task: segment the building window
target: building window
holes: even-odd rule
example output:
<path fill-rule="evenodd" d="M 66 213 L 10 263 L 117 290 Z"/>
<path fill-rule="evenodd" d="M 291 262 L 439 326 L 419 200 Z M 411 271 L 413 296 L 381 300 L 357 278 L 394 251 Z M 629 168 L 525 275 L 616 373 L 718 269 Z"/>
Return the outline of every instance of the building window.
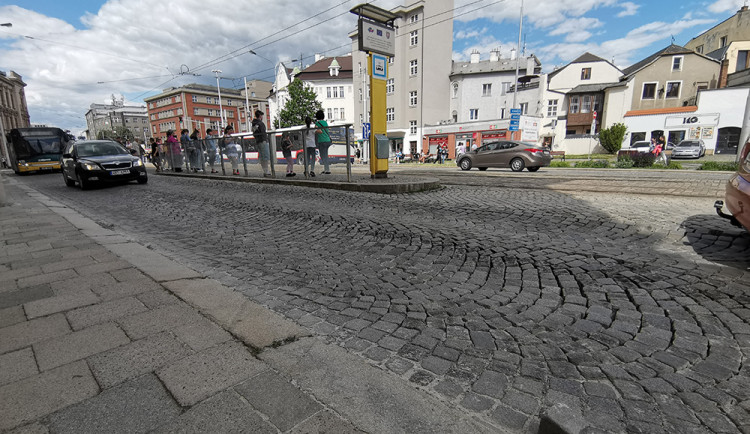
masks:
<path fill-rule="evenodd" d="M 410 33 L 410 46 L 416 46 L 418 43 L 418 32 L 419 31 L 415 30 L 411 32 Z"/>
<path fill-rule="evenodd" d="M 656 89 L 657 83 L 644 83 L 643 86 L 642 99 L 655 99 Z"/>
<path fill-rule="evenodd" d="M 508 92 L 510 88 L 511 84 L 510 82 L 503 82 L 501 86 L 501 95 L 506 95 Z"/>
<path fill-rule="evenodd" d="M 327 119 L 333 119 L 333 112 L 331 108 L 328 108 L 327 111 Z"/>
<path fill-rule="evenodd" d="M 335 98 L 339 98 L 339 89 L 337 86 L 333 86 L 332 89 L 332 97 Z"/>
<path fill-rule="evenodd" d="M 207 112 L 208 112 L 208 116 L 213 116 L 213 109 L 208 109 Z"/>
<path fill-rule="evenodd" d="M 549 117 L 557 117 L 558 101 L 559 100 L 555 99 L 553 100 L 548 100 L 547 115 Z"/>
<path fill-rule="evenodd" d="M 703 91 L 704 90 L 708 90 L 709 86 L 708 82 L 697 82 L 697 92 Z"/>
<path fill-rule="evenodd" d="M 331 92 L 331 87 L 326 87 L 326 96 L 327 98 L 331 98 L 332 93 Z"/>
<path fill-rule="evenodd" d="M 332 119 L 339 119 L 339 110 L 338 108 L 334 108 L 334 118 Z"/>
<path fill-rule="evenodd" d="M 702 54 L 704 49 L 704 46 L 702 45 L 698 46 L 697 46 L 695 50 L 697 53 Z"/>
<path fill-rule="evenodd" d="M 412 23 L 415 23 L 419 21 L 419 14 L 415 14 L 411 15 L 409 20 L 411 24 Z"/>
<path fill-rule="evenodd" d="M 491 84 L 483 84 L 483 87 L 482 96 L 488 97 L 486 96 L 491 96 Z"/>
<path fill-rule="evenodd" d="M 192 97 L 192 102 L 196 103 L 197 101 L 198 103 L 198 96 L 194 95 Z"/>
<path fill-rule="evenodd" d="M 395 57 L 389 57 L 388 59 L 388 63 L 391 64 L 393 64 L 395 60 Z"/>
<path fill-rule="evenodd" d="M 589 80 L 591 77 L 591 68 L 582 68 L 581 73 L 581 80 Z"/>
<path fill-rule="evenodd" d="M 591 95 L 583 95 L 581 98 L 581 113 L 590 113 L 591 111 Z"/>
<path fill-rule="evenodd" d="M 681 71 L 682 69 L 683 60 L 683 56 L 674 56 L 673 59 L 672 67 L 672 71 Z"/>
<path fill-rule="evenodd" d="M 386 118 L 387 122 L 391 122 L 395 121 L 395 109 L 393 108 L 387 108 L 386 111 Z"/>
<path fill-rule="evenodd" d="M 344 98 L 345 97 L 344 86 L 340 86 L 339 88 L 339 92 L 340 98 Z"/>
<path fill-rule="evenodd" d="M 417 132 L 417 121 L 415 120 L 413 120 L 409 122 L 410 128 L 410 134 L 416 134 Z"/>
<path fill-rule="evenodd" d="M 232 100 L 230 99 L 227 100 L 227 105 L 230 106 L 232 106 Z"/>
<path fill-rule="evenodd" d="M 418 61 L 415 59 L 410 61 L 410 67 L 409 72 L 410 70 L 410 75 L 413 76 L 417 75 L 418 71 Z"/>
<path fill-rule="evenodd" d="M 681 82 L 668 82 L 667 81 L 666 86 L 665 98 L 679 98 L 680 94 L 680 88 Z"/>
<path fill-rule="evenodd" d="M 394 93 L 395 89 L 395 79 L 391 78 L 393 79 L 387 79 L 386 84 L 386 91 L 389 95 L 390 94 Z"/>
<path fill-rule="evenodd" d="M 417 95 L 417 91 L 410 91 L 409 94 L 409 105 L 412 106 L 416 106 L 418 103 Z"/>
<path fill-rule="evenodd" d="M 601 95 L 597 94 L 596 95 L 592 95 L 593 108 L 594 109 L 592 110 L 597 112 L 601 110 Z"/>
<path fill-rule="evenodd" d="M 210 104 L 211 103 L 211 99 L 210 97 L 206 97 L 206 103 Z"/>
<path fill-rule="evenodd" d="M 469 118 L 471 120 L 478 120 L 478 109 L 470 109 Z"/>
<path fill-rule="evenodd" d="M 219 98 L 214 98 L 214 104 L 219 105 Z"/>
<path fill-rule="evenodd" d="M 528 108 L 529 104 L 527 102 L 525 103 L 520 103 L 521 114 L 526 115 L 528 114 Z"/>
<path fill-rule="evenodd" d="M 345 110 L 346 109 L 342 108 L 340 110 L 340 118 L 338 119 L 342 120 L 345 120 Z"/>
<path fill-rule="evenodd" d="M 363 101 L 363 89 L 359 88 L 361 89 L 358 89 L 359 93 L 359 101 Z"/>
<path fill-rule="evenodd" d="M 750 56 L 748 56 L 749 50 L 740 50 L 737 52 L 738 58 L 736 67 L 736 71 L 741 71 L 750 68 Z"/>
<path fill-rule="evenodd" d="M 724 36 L 720 38 L 720 47 L 718 48 L 722 48 L 726 46 L 727 44 L 727 38 L 728 37 Z"/>
<path fill-rule="evenodd" d="M 458 83 L 454 82 L 452 85 L 452 98 L 457 98 L 458 91 L 459 87 Z"/>
<path fill-rule="evenodd" d="M 500 119 L 504 119 L 506 114 L 506 108 L 501 108 L 500 111 Z"/>
<path fill-rule="evenodd" d="M 577 96 L 571 96 L 570 99 L 570 104 L 569 111 L 572 115 L 579 112 L 579 97 Z"/>

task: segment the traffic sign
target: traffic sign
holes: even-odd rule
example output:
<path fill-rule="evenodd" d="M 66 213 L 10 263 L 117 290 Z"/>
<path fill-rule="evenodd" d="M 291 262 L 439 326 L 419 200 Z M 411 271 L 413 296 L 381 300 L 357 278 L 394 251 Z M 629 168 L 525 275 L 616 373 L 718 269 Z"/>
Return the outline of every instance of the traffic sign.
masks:
<path fill-rule="evenodd" d="M 515 115 L 511 115 L 511 120 L 520 120 L 521 115 L 517 114 L 513 114 Z"/>
<path fill-rule="evenodd" d="M 511 108 L 510 111 L 511 115 L 520 115 L 522 112 L 520 108 Z"/>
<path fill-rule="evenodd" d="M 512 125 L 509 127 L 509 131 L 519 131 L 519 126 L 517 125 Z"/>
<path fill-rule="evenodd" d="M 363 123 L 363 140 L 369 140 L 370 138 L 371 124 L 369 123 Z"/>
<path fill-rule="evenodd" d="M 510 124 L 510 126 L 516 126 L 516 127 L 520 125 L 520 120 L 512 119 L 511 119 Z"/>

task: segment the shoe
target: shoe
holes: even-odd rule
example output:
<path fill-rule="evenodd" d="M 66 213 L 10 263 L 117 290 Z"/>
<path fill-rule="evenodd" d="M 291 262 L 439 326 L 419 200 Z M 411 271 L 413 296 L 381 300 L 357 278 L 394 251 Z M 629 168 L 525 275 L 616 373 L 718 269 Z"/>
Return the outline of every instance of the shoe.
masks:
<path fill-rule="evenodd" d="M 292 177 L 296 176 L 296 173 L 292 172 L 288 175 Z"/>
<path fill-rule="evenodd" d="M 286 177 L 291 177 L 295 175 L 292 173 L 288 173 L 287 172 Z"/>
<path fill-rule="evenodd" d="M 273 176 L 270 174 L 264 174 L 263 177 L 265 178 L 269 178 Z"/>
<path fill-rule="evenodd" d="M 310 172 L 310 177 L 315 177 L 315 173 L 314 172 Z"/>
<path fill-rule="evenodd" d="M 329 174 L 330 176 L 331 172 L 329 171 L 325 171 L 327 172 L 323 172 L 323 174 Z"/>
<path fill-rule="evenodd" d="M 211 173 L 218 173 L 218 171 L 214 170 L 212 170 Z"/>

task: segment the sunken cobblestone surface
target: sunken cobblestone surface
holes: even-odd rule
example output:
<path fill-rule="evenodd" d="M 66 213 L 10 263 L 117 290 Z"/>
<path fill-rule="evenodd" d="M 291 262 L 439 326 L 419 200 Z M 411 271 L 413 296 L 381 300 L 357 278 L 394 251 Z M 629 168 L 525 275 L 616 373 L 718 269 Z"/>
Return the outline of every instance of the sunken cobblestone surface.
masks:
<path fill-rule="evenodd" d="M 750 236 L 713 214 L 713 197 L 678 197 L 550 191 L 543 188 L 502 188 L 497 179 L 472 180 L 472 186 L 450 185 L 440 191 L 388 196 L 285 186 L 178 178 L 152 177 L 148 185 L 119 186 L 83 192 L 65 187 L 58 176 L 22 178 L 24 182 L 109 227 L 128 233 L 140 242 L 238 290 L 318 334 L 469 413 L 479 413 L 514 431 L 536 431 L 545 410 L 563 402 L 584 420 L 592 432 L 750 432 L 750 372 L 745 362 L 750 351 L 750 280 L 746 271 L 750 258 Z"/>

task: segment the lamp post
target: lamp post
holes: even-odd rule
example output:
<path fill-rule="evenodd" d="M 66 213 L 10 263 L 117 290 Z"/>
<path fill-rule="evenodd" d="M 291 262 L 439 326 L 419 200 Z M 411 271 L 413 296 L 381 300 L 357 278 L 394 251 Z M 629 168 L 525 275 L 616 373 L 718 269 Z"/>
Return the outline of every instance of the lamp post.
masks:
<path fill-rule="evenodd" d="M 520 49 L 522 36 L 523 16 L 523 0 L 521 0 L 520 15 L 520 20 L 518 42 L 516 58 L 515 81 L 514 86 L 513 101 L 512 108 L 516 108 L 518 89 L 518 84 L 519 68 L 521 51 Z"/>
<path fill-rule="evenodd" d="M 222 72 L 221 70 L 216 69 L 211 71 L 216 75 L 217 87 L 220 109 L 220 129 L 222 129 L 226 126 L 225 123 L 224 116 L 223 107 L 221 99 L 221 94 L 219 81 L 220 77 L 219 76 Z"/>

